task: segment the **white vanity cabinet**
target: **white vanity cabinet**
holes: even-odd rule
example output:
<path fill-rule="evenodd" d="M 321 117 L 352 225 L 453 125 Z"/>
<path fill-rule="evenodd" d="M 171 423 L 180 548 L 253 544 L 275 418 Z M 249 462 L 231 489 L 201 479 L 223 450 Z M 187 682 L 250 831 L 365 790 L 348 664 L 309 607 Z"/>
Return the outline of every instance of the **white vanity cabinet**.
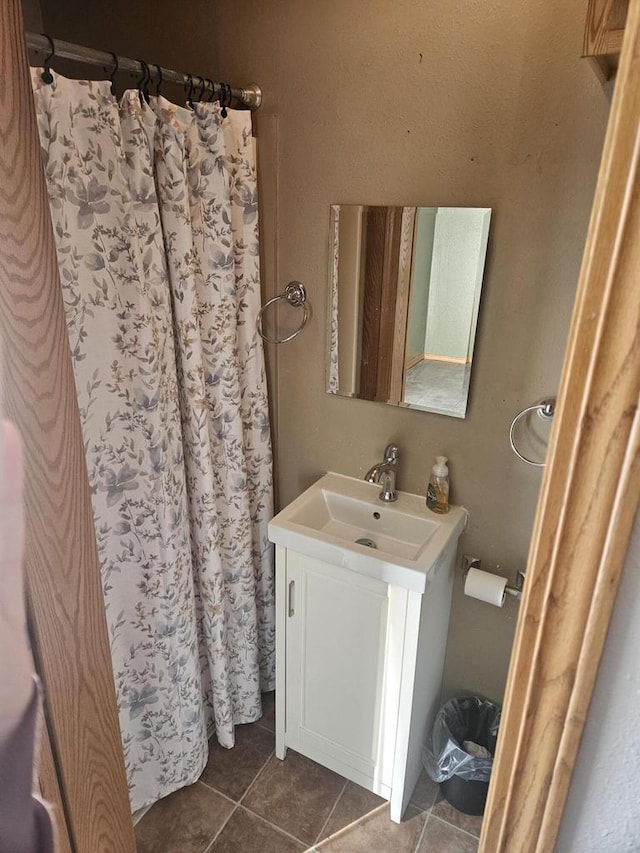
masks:
<path fill-rule="evenodd" d="M 391 801 L 391 818 L 399 822 L 420 774 L 422 746 L 439 706 L 457 540 L 457 536 L 445 549 L 431 571 L 425 593 L 417 592 L 278 546 L 276 550 L 277 606 L 276 756 L 283 759 L 289 747 Z"/>
<path fill-rule="evenodd" d="M 423 497 L 400 492 L 395 503 L 380 502 L 380 486 L 331 473 L 324 476 L 272 520 L 268 536 L 276 545 L 276 756 L 283 760 L 289 747 L 389 800 L 392 819 L 399 822 L 421 772 L 423 744 L 439 706 L 457 543 L 466 522 L 467 512 L 458 506 L 442 517 L 427 511 Z"/>

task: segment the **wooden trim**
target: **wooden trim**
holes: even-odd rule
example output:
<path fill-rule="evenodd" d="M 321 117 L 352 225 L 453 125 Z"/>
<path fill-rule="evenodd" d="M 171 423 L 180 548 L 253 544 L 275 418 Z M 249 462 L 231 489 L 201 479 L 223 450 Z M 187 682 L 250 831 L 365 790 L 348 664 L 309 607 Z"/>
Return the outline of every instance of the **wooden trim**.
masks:
<path fill-rule="evenodd" d="M 375 400 L 388 403 L 391 397 L 392 375 L 396 325 L 396 302 L 399 283 L 398 276 L 400 253 L 402 207 L 388 207 L 383 209 L 385 225 L 384 238 L 384 252 L 382 269 L 381 298 L 379 309 L 379 319 L 380 325 L 377 361 L 377 383 Z"/>
<path fill-rule="evenodd" d="M 554 424 L 530 553 L 525 588 L 507 686 L 504 713 L 480 846 L 481 853 L 545 852 L 553 850 L 588 709 L 640 493 L 640 420 L 638 413 L 640 386 L 640 304 L 638 281 L 640 266 L 640 0 L 632 0 L 583 262 Z"/>
<path fill-rule="evenodd" d="M 48 726 L 58 777 L 76 853 L 134 853 L 135 843 L 126 783 L 90 497 L 73 371 L 71 362 L 57 260 L 35 116 L 19 0 L 7 0 L 0 5 L 0 201 L 0 336 L 3 342 L 5 409 L 22 434 L 25 462 L 25 572 L 34 651 L 46 698 Z"/>
<path fill-rule="evenodd" d="M 399 208 L 399 246 L 393 334 L 388 402 L 397 405 L 404 399 L 405 371 L 405 358 L 410 299 L 416 207 Z"/>
<path fill-rule="evenodd" d="M 602 53 L 607 54 L 619 53 L 621 51 L 624 37 L 624 29 L 618 29 L 616 30 L 608 30 L 605 35 Z"/>
<path fill-rule="evenodd" d="M 617 53 L 621 51 L 623 41 L 628 4 L 627 0 L 589 0 L 583 42 L 583 56 L 600 56 Z"/>
<path fill-rule="evenodd" d="M 457 357 L 428 353 L 424 353 L 423 357 L 425 361 L 434 361 L 451 363 L 464 365 L 472 362 L 467 357 Z"/>
<path fill-rule="evenodd" d="M 628 10 L 628 0 L 589 0 L 586 19 L 583 46 L 583 57 L 589 58 L 593 68 L 601 82 L 607 82 L 617 72 L 618 58 L 622 48 L 626 18 Z"/>
<path fill-rule="evenodd" d="M 380 322 L 382 285 L 385 250 L 386 218 L 384 207 L 364 208 L 363 215 L 363 233 L 365 237 L 365 248 L 363 262 L 364 285 L 363 290 L 361 351 L 360 368 L 360 385 L 359 398 L 369 400 L 376 400 L 377 396 L 380 343 Z"/>
<path fill-rule="evenodd" d="M 445 362 L 464 365 L 467 364 L 471 364 L 471 359 L 460 357 L 454 357 L 439 355 L 424 353 L 419 353 L 406 362 L 405 370 L 407 371 L 418 364 L 423 361 L 430 361 Z"/>
<path fill-rule="evenodd" d="M 365 241 L 364 264 L 364 289 L 362 315 L 362 330 L 359 398 L 388 403 L 391 386 L 396 316 L 396 296 L 398 285 L 398 272 L 402 207 L 365 207 L 363 214 L 363 233 Z"/>
<path fill-rule="evenodd" d="M 57 773 L 48 731 L 42 711 L 39 717 L 39 743 L 38 780 L 41 798 L 46 801 L 54 819 L 56 830 L 56 853 L 73 853 L 65 812 L 63 798 Z"/>
<path fill-rule="evenodd" d="M 419 353 L 408 360 L 405 366 L 405 373 L 409 371 L 413 367 L 420 363 L 424 360 L 424 353 Z"/>

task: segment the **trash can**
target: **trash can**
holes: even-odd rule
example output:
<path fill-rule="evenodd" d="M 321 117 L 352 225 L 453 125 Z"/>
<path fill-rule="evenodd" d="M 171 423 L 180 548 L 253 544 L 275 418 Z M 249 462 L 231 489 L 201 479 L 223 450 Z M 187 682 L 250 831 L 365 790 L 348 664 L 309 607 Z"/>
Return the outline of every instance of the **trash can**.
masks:
<path fill-rule="evenodd" d="M 487 795 L 500 719 L 501 708 L 497 705 L 479 697 L 458 697 L 447 702 L 437 714 L 431 738 L 425 745 L 423 753 L 423 762 L 429 776 L 440 785 L 442 793 L 446 800 L 458 810 L 471 815 L 483 815 Z"/>

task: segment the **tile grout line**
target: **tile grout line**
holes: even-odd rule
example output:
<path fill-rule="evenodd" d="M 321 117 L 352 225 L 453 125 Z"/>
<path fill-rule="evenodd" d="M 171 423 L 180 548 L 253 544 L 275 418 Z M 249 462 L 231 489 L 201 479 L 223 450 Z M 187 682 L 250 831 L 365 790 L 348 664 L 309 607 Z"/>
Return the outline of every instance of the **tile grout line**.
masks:
<path fill-rule="evenodd" d="M 341 790 L 337 797 L 335 802 L 330 812 L 322 826 L 318 835 L 313 843 L 313 847 L 320 842 L 322 838 L 322 834 L 328 825 L 328 824 L 336 809 L 338 804 L 344 793 L 348 784 L 348 780 L 346 778 Z"/>
<path fill-rule="evenodd" d="M 290 833 L 243 805 L 242 801 L 261 773 L 264 767 L 263 766 L 238 802 L 234 801 L 226 795 L 204 782 L 200 783 L 213 792 L 221 796 L 233 805 L 233 809 L 202 853 L 210 853 L 216 841 L 237 810 L 242 808 L 252 816 L 266 824 L 279 833 L 288 837 L 292 840 L 306 848 L 306 842 L 294 836 Z M 269 762 L 268 758 L 264 766 Z"/>
<path fill-rule="evenodd" d="M 424 824 L 417 841 L 414 853 L 418 853 L 419 850 L 425 835 L 427 826 L 432 816 L 430 810 L 425 811 L 426 818 Z"/>
<path fill-rule="evenodd" d="M 214 844 L 233 815 L 240 807 L 244 808 L 250 815 L 263 822 L 276 831 L 288 837 L 297 843 L 302 845 L 306 850 L 308 846 L 306 842 L 273 823 L 266 818 L 255 812 L 244 804 L 245 799 L 260 777 L 275 754 L 275 749 L 271 751 L 247 788 L 240 798 L 236 801 L 217 789 L 205 782 L 199 779 L 198 782 L 211 791 L 221 796 L 228 801 L 233 804 L 234 808 L 203 852 L 204 853 L 210 853 Z M 336 801 L 336 805 L 347 783 L 345 779 L 345 784 Z M 271 730 L 265 728 L 264 730 L 268 731 L 272 734 Z"/>
<path fill-rule="evenodd" d="M 211 791 L 221 796 L 230 802 L 235 806 L 241 805 L 244 799 L 252 788 L 274 754 L 273 750 L 266 759 L 264 763 L 257 772 L 245 791 L 239 799 L 235 800 L 226 794 L 200 778 L 195 784 L 201 784 Z"/>
<path fill-rule="evenodd" d="M 262 775 L 275 754 L 273 749 L 268 755 L 240 798 L 236 801 L 221 791 L 201 779 L 197 780 L 204 787 L 220 796 L 234 807 L 231 811 L 202 853 L 211 853 L 216 842 L 236 811 L 241 807 L 250 815 L 284 836 L 303 846 L 305 853 L 317 853 L 316 846 L 326 840 L 322 837 L 350 781 L 346 779 L 315 841 L 309 848 L 306 842 L 244 805 L 245 800 Z M 420 833 L 413 853 L 417 853 L 424 838 L 429 821 L 432 817 L 471 838 L 477 841 L 478 837 L 443 818 L 432 814 L 432 810 L 436 804 L 435 799 L 431 806 L 425 808 L 410 800 L 410 804 L 425 815 L 425 822 Z M 274 734 L 270 729 L 260 726 L 264 730 Z"/>
<path fill-rule="evenodd" d="M 429 812 L 434 808 L 438 801 L 439 792 L 437 788 L 433 793 L 433 799 L 429 805 L 424 806 L 410 799 L 410 805 L 414 805 L 414 806 L 422 811 Z M 414 793 L 415 795 L 415 788 Z"/>
<path fill-rule="evenodd" d="M 214 792 L 220 794 L 235 805 L 234 811 L 241 806 L 249 813 L 279 832 L 285 835 L 304 846 L 305 850 L 314 848 L 320 839 L 322 833 L 328 824 L 348 784 L 349 780 L 345 779 L 344 783 L 327 818 L 322 826 L 318 837 L 309 849 L 307 842 L 293 835 L 283 828 L 273 823 L 244 804 L 245 800 L 275 754 L 275 748 L 268 756 L 243 794 L 238 801 L 234 801 L 226 795 L 204 782 L 200 782 Z M 203 853 L 208 853 L 210 848 L 209 846 Z M 270 729 L 264 729 L 272 734 Z M 225 823 L 230 819 L 231 814 Z M 219 833 L 215 836 L 218 837 Z"/>
<path fill-rule="evenodd" d="M 234 807 L 231 811 L 202 853 L 210 853 L 217 840 L 237 810 L 241 807 L 251 815 L 271 828 L 303 846 L 306 853 L 317 853 L 316 846 L 324 841 L 322 837 L 350 781 L 346 779 L 315 841 L 309 848 L 306 842 L 244 805 L 244 801 L 259 779 L 275 754 L 275 750 L 272 750 L 242 795 L 237 801 L 200 779 L 195 782 L 220 796 Z M 480 837 L 431 812 L 437 803 L 437 799 L 426 809 L 411 801 L 410 805 L 424 813 L 425 821 L 413 852 L 418 853 L 426 832 L 428 824 L 432 818 L 477 841 Z M 261 726 L 266 731 L 272 731 Z"/>
<path fill-rule="evenodd" d="M 456 829 L 473 838 L 479 841 L 480 835 L 475 835 L 467 830 L 463 829 L 459 826 L 444 818 L 439 815 L 433 814 L 433 810 L 438 804 L 440 802 L 444 801 L 444 798 L 440 800 L 438 799 L 438 795 L 436 792 L 436 797 L 433 803 L 427 810 L 429 815 L 455 829 Z"/>
<path fill-rule="evenodd" d="M 254 811 L 244 804 L 244 800 L 255 785 L 260 777 L 275 754 L 275 748 L 270 753 L 243 794 L 237 802 L 232 800 L 235 806 L 234 813 L 237 808 L 241 807 L 251 815 L 257 818 L 279 832 L 287 836 L 298 843 L 306 847 L 306 842 L 294 836 L 286 830 L 269 821 L 268 819 Z M 228 799 L 230 798 L 208 785 L 211 790 L 224 796 Z M 208 853 L 209 848 L 203 852 Z"/>
<path fill-rule="evenodd" d="M 257 781 L 260 777 L 275 754 L 275 747 L 269 754 L 261 768 L 257 772 L 255 776 L 243 794 L 238 801 L 238 805 L 242 804 L 249 793 L 255 785 Z"/>
<path fill-rule="evenodd" d="M 234 807 L 226 819 L 222 824 L 209 843 L 202 853 L 210 853 L 216 841 L 230 820 L 237 810 L 238 805 L 234 803 Z"/>
<path fill-rule="evenodd" d="M 267 765 L 274 754 L 276 750 L 272 750 L 269 754 L 261 768 L 260 768 L 240 799 L 235 801 L 222 792 L 214 788 L 205 782 L 198 780 L 198 782 L 208 789 L 214 792 L 233 804 L 233 808 L 227 818 L 222 824 L 207 847 L 204 849 L 203 853 L 210 853 L 214 844 L 230 820 L 237 810 L 249 791 L 253 786 Z"/>
<path fill-rule="evenodd" d="M 456 825 L 437 815 L 432 814 L 431 817 L 459 831 L 473 839 L 479 842 L 479 837 L 461 827 Z"/>
<path fill-rule="evenodd" d="M 389 802 L 385 801 L 380 805 L 369 811 L 337 830 L 330 836 L 324 839 L 320 843 L 322 844 L 330 838 L 334 838 L 334 839 L 343 837 L 347 832 L 360 825 L 368 818 L 381 812 L 389 806 Z M 315 846 L 308 851 L 304 851 L 307 853 L 315 849 Z"/>
<path fill-rule="evenodd" d="M 269 755 L 264 763 L 242 796 L 238 801 L 237 805 L 242 807 L 250 814 L 261 820 L 274 829 L 286 835 L 307 849 L 307 842 L 293 835 L 283 828 L 273 823 L 244 804 L 245 799 L 253 788 L 271 760 L 275 755 L 275 748 Z M 346 779 L 343 788 L 336 801 L 334 808 L 343 791 L 347 783 Z"/>
<path fill-rule="evenodd" d="M 246 811 L 253 817 L 266 824 L 280 834 L 284 835 L 306 848 L 306 842 L 299 838 L 260 815 L 245 806 L 237 806 L 242 808 Z"/>
<path fill-rule="evenodd" d="M 209 784 L 199 779 L 195 784 L 199 784 L 205 787 L 210 791 L 220 796 L 229 802 L 234 806 L 236 806 L 240 803 L 223 792 L 215 788 Z"/>

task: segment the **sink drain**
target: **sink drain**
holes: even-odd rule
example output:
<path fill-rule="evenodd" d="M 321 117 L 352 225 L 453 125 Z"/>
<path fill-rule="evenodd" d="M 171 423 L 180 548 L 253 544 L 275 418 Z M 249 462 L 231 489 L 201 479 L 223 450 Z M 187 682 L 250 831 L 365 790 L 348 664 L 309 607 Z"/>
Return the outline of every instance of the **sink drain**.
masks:
<path fill-rule="evenodd" d="M 371 548 L 376 549 L 377 547 L 376 543 L 370 538 L 363 537 L 356 540 L 356 544 L 359 544 Z"/>

